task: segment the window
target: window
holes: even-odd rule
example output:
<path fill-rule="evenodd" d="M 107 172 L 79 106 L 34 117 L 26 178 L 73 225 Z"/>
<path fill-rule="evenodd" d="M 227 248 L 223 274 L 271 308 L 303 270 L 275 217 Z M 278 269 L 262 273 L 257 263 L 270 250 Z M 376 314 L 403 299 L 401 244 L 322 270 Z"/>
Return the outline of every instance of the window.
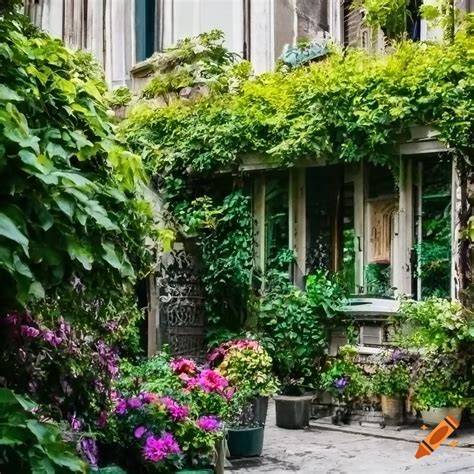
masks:
<path fill-rule="evenodd" d="M 265 269 L 269 268 L 274 260 L 280 255 L 282 251 L 288 250 L 289 246 L 289 174 L 288 169 L 267 174 L 265 178 Z"/>
<path fill-rule="evenodd" d="M 365 293 L 372 296 L 381 297 L 388 297 L 393 296 L 393 279 L 392 274 L 394 227 L 394 221 L 398 208 L 398 195 L 393 174 L 388 168 L 369 165 L 367 169 L 366 211 L 366 224 L 365 235 L 366 255 L 364 271 Z"/>
<path fill-rule="evenodd" d="M 136 0 L 135 5 L 135 20 L 136 42 L 136 58 L 137 62 L 145 60 L 161 47 L 159 25 L 160 23 L 156 20 L 160 17 L 158 7 L 161 2 L 154 0 Z"/>
<path fill-rule="evenodd" d="M 450 297 L 451 275 L 451 188 L 452 164 L 451 160 L 443 155 L 428 158 L 420 159 L 415 162 L 415 209 L 414 214 L 416 218 L 415 226 L 414 267 L 414 292 L 418 300 L 433 296 Z"/>

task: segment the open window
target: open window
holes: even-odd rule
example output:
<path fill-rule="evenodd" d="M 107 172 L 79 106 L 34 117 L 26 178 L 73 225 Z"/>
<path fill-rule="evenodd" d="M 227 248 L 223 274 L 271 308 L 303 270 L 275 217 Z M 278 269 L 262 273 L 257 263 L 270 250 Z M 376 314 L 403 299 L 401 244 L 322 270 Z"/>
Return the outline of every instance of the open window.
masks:
<path fill-rule="evenodd" d="M 365 237 L 366 255 L 364 269 L 364 289 L 365 294 L 376 297 L 390 297 L 394 295 L 393 279 L 394 247 L 393 243 L 394 239 L 395 217 L 398 210 L 398 194 L 393 173 L 386 167 L 368 165 L 366 181 L 367 185 L 366 192 L 366 220 Z"/>
<path fill-rule="evenodd" d="M 450 296 L 451 276 L 451 240 L 452 230 L 451 226 L 452 188 L 452 161 L 444 153 L 432 157 L 415 160 L 414 165 L 414 196 L 415 214 L 414 231 L 415 241 L 413 258 L 414 262 L 414 293 L 417 299 L 422 299 L 434 296 L 446 298 Z"/>

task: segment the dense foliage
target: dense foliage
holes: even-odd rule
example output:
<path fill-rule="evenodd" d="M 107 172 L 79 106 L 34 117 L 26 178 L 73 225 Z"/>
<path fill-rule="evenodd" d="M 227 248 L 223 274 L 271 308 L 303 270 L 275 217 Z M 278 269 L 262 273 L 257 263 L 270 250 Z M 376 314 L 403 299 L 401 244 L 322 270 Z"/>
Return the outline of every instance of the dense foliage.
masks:
<path fill-rule="evenodd" d="M 284 392 L 289 393 L 300 391 L 302 387 L 314 388 L 319 378 L 319 371 L 320 361 L 328 347 L 330 329 L 340 326 L 343 320 L 337 310 L 344 301 L 342 292 L 334 281 L 327 279 L 325 274 L 318 274 L 309 277 L 307 283 L 307 291 L 303 292 L 289 282 L 287 274 L 283 272 L 271 271 L 260 303 L 259 329 L 263 343 L 268 350 L 274 364 L 274 371 L 282 382 Z"/>
<path fill-rule="evenodd" d="M 289 72 L 279 72 L 264 74 L 243 84 L 237 93 L 219 94 L 203 99 L 191 107 L 178 101 L 165 108 L 141 107 L 133 114 L 122 132 L 137 150 L 143 148 L 147 163 L 166 177 L 209 172 L 239 161 L 245 153 L 260 152 L 270 160 L 280 160 L 287 163 L 306 157 L 326 156 L 331 159 L 349 162 L 366 159 L 377 163 L 388 164 L 393 162 L 394 145 L 407 134 L 410 124 L 431 125 L 441 130 L 441 139 L 462 148 L 472 147 L 473 139 L 470 118 L 474 109 L 473 99 L 474 78 L 472 38 L 468 32 L 462 31 L 452 45 L 403 42 L 390 55 L 373 55 L 357 50 L 339 51 L 335 49 L 326 60 Z"/>
<path fill-rule="evenodd" d="M 143 175 L 140 158 L 124 150 L 114 139 L 114 131 L 103 100 L 105 86 L 99 69 L 87 54 L 69 52 L 61 43 L 35 30 L 24 18 L 14 17 L 0 21 L 0 173 L 2 184 L 0 214 L 0 271 L 3 284 L 0 295 L 2 306 L 7 308 L 43 297 L 70 283 L 75 277 L 93 279 L 97 286 L 106 284 L 109 293 L 120 294 L 130 288 L 150 256 L 144 240 L 150 224 L 150 206 L 139 196 Z"/>
<path fill-rule="evenodd" d="M 59 425 L 51 420 L 41 420 L 37 413 L 38 406 L 30 400 L 9 390 L 0 388 L 0 465 L 3 473 L 8 474 L 28 472 L 39 473 L 57 473 L 86 472 L 86 465 L 77 455 L 74 451 L 74 445 L 63 440 L 63 434 Z"/>

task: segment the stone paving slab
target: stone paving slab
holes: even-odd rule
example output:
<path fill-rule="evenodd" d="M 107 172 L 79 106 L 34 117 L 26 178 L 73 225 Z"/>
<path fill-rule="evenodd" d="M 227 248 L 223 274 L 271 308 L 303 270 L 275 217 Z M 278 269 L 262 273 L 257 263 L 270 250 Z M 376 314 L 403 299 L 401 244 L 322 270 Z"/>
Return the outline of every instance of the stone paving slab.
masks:
<path fill-rule="evenodd" d="M 416 474 L 474 474 L 474 448 L 469 447 L 471 433 L 461 433 L 455 440 L 464 444 L 464 448 L 452 447 L 445 443 L 432 454 L 417 460 L 415 456 L 417 448 L 416 443 L 424 437 L 427 432 L 410 428 L 398 432 L 392 428 L 385 429 L 353 426 L 339 427 L 323 423 L 317 427 L 314 420 L 307 430 L 287 430 L 275 426 L 275 404 L 270 403 L 265 431 L 263 455 L 261 457 L 233 460 L 224 472 L 236 474 L 287 474 L 292 472 L 300 474 Z"/>

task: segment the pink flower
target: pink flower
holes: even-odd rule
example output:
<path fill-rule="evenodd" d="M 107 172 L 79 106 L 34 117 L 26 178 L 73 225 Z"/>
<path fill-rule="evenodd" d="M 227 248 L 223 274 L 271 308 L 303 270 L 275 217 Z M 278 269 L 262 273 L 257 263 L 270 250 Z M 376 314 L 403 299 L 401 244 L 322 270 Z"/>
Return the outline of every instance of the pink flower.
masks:
<path fill-rule="evenodd" d="M 147 431 L 145 427 L 143 426 L 139 426 L 135 428 L 134 433 L 135 438 L 139 439 L 143 437 L 143 436 L 146 432 Z"/>
<path fill-rule="evenodd" d="M 156 463 L 161 461 L 165 459 L 170 455 L 175 454 L 179 454 L 181 451 L 179 446 L 172 434 L 165 432 L 160 438 L 153 436 L 149 436 L 146 440 L 144 448 L 144 458 L 149 461 Z"/>
<path fill-rule="evenodd" d="M 205 431 L 216 431 L 220 429 L 221 425 L 221 424 L 217 417 L 213 416 L 203 416 L 198 419 L 197 424 L 199 428 Z"/>
<path fill-rule="evenodd" d="M 173 371 L 177 374 L 184 374 L 193 375 L 196 373 L 197 369 L 196 363 L 193 360 L 181 357 L 171 360 L 171 367 Z"/>
<path fill-rule="evenodd" d="M 37 338 L 41 333 L 42 332 L 38 329 L 30 326 L 24 325 L 22 325 L 20 331 L 21 329 L 21 334 L 26 337 Z"/>
<path fill-rule="evenodd" d="M 144 393 L 140 395 L 141 400 L 146 404 L 155 402 L 159 401 L 159 396 L 153 393 Z"/>
<path fill-rule="evenodd" d="M 189 414 L 189 408 L 178 403 L 170 397 L 161 397 L 161 401 L 168 411 L 173 421 L 180 421 L 186 418 Z"/>
<path fill-rule="evenodd" d="M 229 386 L 224 389 L 223 394 L 226 400 L 229 401 L 233 398 L 234 395 L 236 390 L 235 387 L 234 387 Z"/>
<path fill-rule="evenodd" d="M 126 414 L 127 410 L 127 403 L 124 399 L 119 399 L 115 408 L 115 413 L 119 415 L 123 415 Z"/>
<path fill-rule="evenodd" d="M 199 377 L 198 384 L 204 391 L 209 392 L 216 392 L 221 393 L 224 388 L 228 386 L 228 382 L 227 379 L 217 372 L 211 369 L 206 369 L 201 372 Z"/>

